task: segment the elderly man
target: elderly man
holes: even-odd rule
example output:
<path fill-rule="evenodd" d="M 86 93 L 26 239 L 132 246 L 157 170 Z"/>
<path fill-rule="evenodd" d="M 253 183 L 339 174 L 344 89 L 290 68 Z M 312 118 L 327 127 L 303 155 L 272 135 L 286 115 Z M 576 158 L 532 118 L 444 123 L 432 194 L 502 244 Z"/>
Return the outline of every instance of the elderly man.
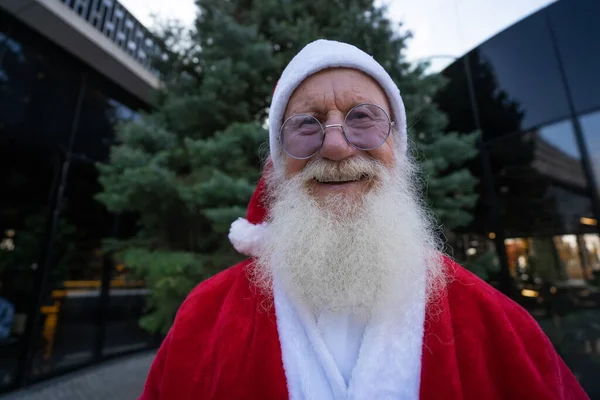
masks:
<path fill-rule="evenodd" d="M 248 209 L 248 219 L 233 223 L 230 237 L 237 250 L 252 257 L 200 284 L 186 299 L 154 362 L 141 398 L 145 400 L 222 399 L 471 399 L 582 399 L 588 398 L 534 320 L 522 308 L 441 254 L 442 246 L 433 220 L 422 204 L 417 188 L 414 163 L 408 155 L 405 111 L 399 90 L 382 66 L 367 54 L 349 44 L 320 40 L 307 45 L 287 66 L 274 92 L 269 115 L 270 159 Z"/>

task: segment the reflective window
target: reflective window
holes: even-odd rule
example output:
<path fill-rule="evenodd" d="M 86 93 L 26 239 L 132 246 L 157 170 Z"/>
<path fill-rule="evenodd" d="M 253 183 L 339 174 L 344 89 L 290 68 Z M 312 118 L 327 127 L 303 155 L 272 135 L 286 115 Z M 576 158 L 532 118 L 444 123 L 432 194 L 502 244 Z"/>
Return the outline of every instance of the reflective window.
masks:
<path fill-rule="evenodd" d="M 435 101 L 443 112 L 445 112 L 448 118 L 448 122 L 447 131 L 469 132 L 474 131 L 476 127 L 473 116 L 471 99 L 469 94 L 464 64 L 462 60 L 457 60 L 445 69 L 442 73 L 448 80 L 446 86 L 436 94 Z M 485 90 L 483 85 L 482 78 L 478 75 L 474 86 L 478 92 Z M 478 53 L 474 52 L 469 56 L 476 57 Z M 518 125 L 508 132 L 511 132 L 518 129 Z M 477 98 L 485 98 L 482 95 Z"/>
<path fill-rule="evenodd" d="M 42 324 L 38 337 L 32 373 L 34 378 L 92 361 L 98 332 L 98 312 L 103 262 L 102 239 L 110 233 L 112 221 L 103 207 L 92 198 L 98 192 L 97 173 L 93 165 L 85 163 L 73 163 L 69 169 L 62 204 L 62 211 L 57 233 L 52 244 L 52 256 L 48 264 L 51 271 L 50 277 L 46 284 L 47 290 L 44 303 L 41 308 Z"/>
<path fill-rule="evenodd" d="M 522 134 L 510 135 L 489 143 L 496 192 L 499 198 L 501 217 L 508 237 L 528 237 L 536 235 L 549 235 L 594 232 L 594 227 L 587 222 L 593 217 L 591 210 L 591 202 L 587 196 L 587 185 L 571 124 L 566 121 Z"/>
<path fill-rule="evenodd" d="M 600 185 L 600 111 L 579 117 L 588 150 L 597 185 Z"/>
<path fill-rule="evenodd" d="M 578 237 L 575 235 L 563 235 L 554 237 L 553 239 L 558 253 L 561 271 L 568 281 L 581 281 L 585 280 L 584 269 L 580 255 L 580 249 Z"/>
<path fill-rule="evenodd" d="M 149 347 L 152 343 L 153 339 L 151 335 L 140 327 L 139 319 L 145 312 L 147 299 L 149 292 L 144 281 L 136 278 L 127 268 L 124 264 L 117 263 L 112 272 L 109 296 L 109 307 L 106 316 L 106 332 L 103 355 L 111 355 Z"/>
<path fill-rule="evenodd" d="M 61 49 L 41 39 L 37 34 L 20 23 L 15 22 L 9 34 L 0 32 L 0 45 L 3 55 L 0 69 L 0 134 L 6 137 L 11 137 L 27 143 L 48 147 L 53 150 L 64 152 L 70 132 L 82 75 L 80 63 Z M 9 17 L 3 14 L 0 18 L 0 25 Z"/>
<path fill-rule="evenodd" d="M 533 237 L 531 238 L 514 238 L 506 239 L 505 242 L 509 271 L 511 275 L 519 285 L 523 283 L 531 282 L 551 284 L 556 284 L 564 278 L 560 270 L 556 251 L 552 237 Z"/>
<path fill-rule="evenodd" d="M 475 95 L 474 99 L 469 94 L 466 70 L 463 60 L 456 61 L 443 71 L 443 75 L 449 80 L 446 86 L 436 94 L 435 101 L 448 117 L 447 131 L 470 132 L 476 130 L 476 126 L 473 111 L 473 104 L 475 100 L 483 130 L 482 137 L 484 141 L 507 134 L 515 133 L 521 130 L 525 112 L 521 104 L 502 88 L 490 62 L 484 58 L 480 50 L 476 49 L 467 55 L 469 62 Z"/>
<path fill-rule="evenodd" d="M 27 339 L 24 337 L 25 327 L 30 315 L 31 300 L 34 298 L 33 285 L 41 260 L 43 242 L 47 221 L 49 201 L 60 166 L 61 160 L 44 151 L 31 146 L 22 145 L 0 136 L 0 206 L 0 355 L 0 389 L 14 383 L 15 371 L 20 344 Z"/>
<path fill-rule="evenodd" d="M 513 26 L 486 42 L 478 48 L 478 57 L 472 58 L 474 82 L 478 96 L 483 130 L 493 132 L 497 131 L 496 123 L 502 123 L 500 117 L 506 112 L 498 114 L 498 110 L 503 111 L 514 109 L 517 116 L 523 115 L 520 124 L 521 130 L 528 130 L 535 126 L 566 117 L 569 111 L 556 57 L 551 41 L 546 19 L 543 12 L 531 16 Z"/>
<path fill-rule="evenodd" d="M 505 241 L 509 267 L 517 289 L 516 300 L 530 312 L 548 336 L 560 355 L 577 378 L 590 398 L 596 398 L 600 393 L 600 386 L 597 379 L 600 362 L 600 297 L 597 278 L 591 278 L 586 269 L 596 263 L 600 240 L 597 234 L 559 235 L 551 237 L 512 238 Z"/>
<path fill-rule="evenodd" d="M 569 120 L 540 128 L 536 131 L 543 142 L 552 146 L 566 157 L 573 159 L 580 160 L 580 154 L 572 128 L 572 124 L 570 120 Z"/>
<path fill-rule="evenodd" d="M 93 161 L 104 161 L 108 157 L 110 146 L 115 143 L 115 128 L 118 123 L 138 119 L 140 114 L 133 110 L 135 106 L 139 107 L 140 103 L 132 100 L 124 93 L 94 74 L 90 74 L 84 95 L 74 149 L 74 153 L 82 160 Z M 129 101 L 130 106 L 124 104 L 125 99 Z M 117 95 L 122 101 L 116 100 Z"/>
<path fill-rule="evenodd" d="M 529 284 L 540 285 L 567 286 L 577 285 L 585 286 L 585 280 L 593 279 L 592 275 L 588 272 L 594 261 L 590 259 L 598 249 L 597 246 L 598 234 L 588 234 L 586 235 L 559 235 L 551 237 L 513 238 L 505 240 L 506 249 L 510 273 L 520 287 L 524 287 Z"/>
<path fill-rule="evenodd" d="M 584 261 L 586 266 L 587 274 L 589 279 L 594 279 L 597 274 L 600 279 L 600 237 L 596 234 L 588 234 L 583 236 L 584 250 Z"/>
<path fill-rule="evenodd" d="M 482 235 L 461 233 L 457 234 L 452 232 L 447 235 L 448 243 L 452 245 L 448 251 L 452 255 L 456 261 L 482 279 L 492 284 L 497 283 L 500 270 L 500 263 L 496 252 L 496 248 L 492 239 L 495 238 L 495 233 L 491 232 L 487 237 Z"/>
<path fill-rule="evenodd" d="M 598 51 L 600 39 L 600 2 L 596 0 L 578 0 L 574 1 L 560 1 L 548 8 L 548 14 L 555 33 L 560 55 L 566 72 L 568 85 L 572 94 L 576 112 L 586 112 L 600 107 L 600 51 Z"/>
<path fill-rule="evenodd" d="M 20 345 L 26 345 L 33 353 L 32 369 L 25 372 L 31 381 L 96 360 L 102 353 L 109 355 L 146 346 L 152 341 L 139 327 L 138 320 L 143 312 L 147 291 L 142 282 L 124 279 L 125 271 L 115 268 L 107 296 L 101 297 L 102 276 L 112 267 L 102 249 L 102 240 L 116 235 L 116 219 L 93 197 L 100 190 L 94 161 L 105 159 L 114 137 L 114 123 L 137 118 L 136 110 L 144 107 L 92 70 L 87 71 L 88 79 L 76 134 L 74 158 L 69 167 L 61 203 L 51 211 L 49 206 L 54 204 L 73 126 L 75 108 L 82 86 L 84 66 L 75 58 L 0 10 L 0 353 L 0 392 L 14 384 Z M 40 325 L 32 337 L 24 338 L 25 326 L 33 317 L 30 312 L 38 293 L 33 293 L 33 284 L 43 271 L 47 273 L 40 312 Z M 119 222 L 121 231 L 135 232 L 135 216 L 123 215 Z M 60 209 L 53 241 L 48 242 L 49 215 Z M 51 250 L 43 260 L 45 247 Z M 12 24 L 9 35 L 6 28 Z"/>

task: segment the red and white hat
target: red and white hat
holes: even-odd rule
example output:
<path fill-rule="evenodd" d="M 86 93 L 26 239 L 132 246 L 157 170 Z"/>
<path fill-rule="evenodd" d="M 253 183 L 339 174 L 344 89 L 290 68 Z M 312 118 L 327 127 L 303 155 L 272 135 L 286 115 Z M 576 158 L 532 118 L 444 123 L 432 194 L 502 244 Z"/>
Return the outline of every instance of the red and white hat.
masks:
<path fill-rule="evenodd" d="M 389 100 L 396 128 L 396 143 L 398 147 L 399 154 L 404 154 L 407 148 L 406 117 L 404 105 L 398 87 L 386 71 L 373 57 L 354 46 L 346 43 L 321 39 L 306 45 L 290 62 L 284 70 L 273 93 L 273 97 L 269 113 L 269 132 L 271 165 L 264 168 L 272 168 L 281 173 L 284 167 L 283 157 L 278 138 L 284 115 L 289 99 L 297 87 L 308 77 L 322 70 L 330 68 L 349 68 L 358 70 L 365 73 L 375 79 L 385 92 Z M 256 254 L 267 228 L 266 218 L 267 212 L 267 207 L 265 203 L 265 183 L 263 178 L 259 183 L 256 190 L 251 199 L 248 210 L 247 219 L 240 218 L 232 224 L 229 237 L 236 250 L 245 255 L 251 256 Z"/>

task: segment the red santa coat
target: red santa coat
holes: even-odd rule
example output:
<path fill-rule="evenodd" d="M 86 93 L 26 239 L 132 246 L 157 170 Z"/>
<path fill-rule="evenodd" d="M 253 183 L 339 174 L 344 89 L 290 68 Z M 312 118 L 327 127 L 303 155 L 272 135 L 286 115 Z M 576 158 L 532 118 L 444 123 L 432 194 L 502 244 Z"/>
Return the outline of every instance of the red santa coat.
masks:
<path fill-rule="evenodd" d="M 428 307 L 424 332 L 420 394 L 422 399 L 588 399 L 586 395 L 538 325 L 524 309 L 452 261 L 445 260 L 451 278 L 445 294 Z M 163 343 L 151 368 L 141 400 L 166 400 L 287 399 L 288 395 L 274 308 L 265 309 L 265 299 L 248 280 L 246 271 L 253 266 L 250 260 L 235 266 L 202 283 L 192 291 L 180 309 L 173 326 Z"/>

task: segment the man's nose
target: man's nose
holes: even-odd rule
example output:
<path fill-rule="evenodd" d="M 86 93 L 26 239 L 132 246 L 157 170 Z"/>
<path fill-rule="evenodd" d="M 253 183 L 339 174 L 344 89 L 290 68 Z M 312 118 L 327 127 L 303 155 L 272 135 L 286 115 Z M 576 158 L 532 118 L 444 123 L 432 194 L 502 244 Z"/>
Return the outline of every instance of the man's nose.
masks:
<path fill-rule="evenodd" d="M 321 157 L 334 161 L 340 161 L 356 154 L 357 149 L 350 145 L 345 138 L 343 131 L 343 118 L 338 116 L 329 118 L 324 124 L 325 132 L 325 136 L 324 141 L 319 153 Z"/>

